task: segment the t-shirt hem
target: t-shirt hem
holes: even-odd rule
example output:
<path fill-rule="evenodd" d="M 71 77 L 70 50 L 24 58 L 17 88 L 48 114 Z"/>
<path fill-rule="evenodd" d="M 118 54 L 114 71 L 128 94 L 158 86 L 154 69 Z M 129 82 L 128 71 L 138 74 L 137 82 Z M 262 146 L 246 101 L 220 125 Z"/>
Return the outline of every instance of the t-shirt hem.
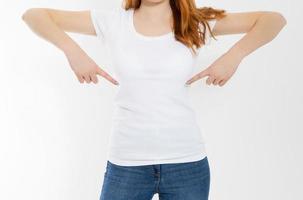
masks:
<path fill-rule="evenodd" d="M 107 158 L 111 163 L 122 166 L 139 166 L 146 165 L 165 164 L 179 163 L 192 162 L 197 161 L 202 159 L 206 157 L 207 155 L 206 151 L 205 150 L 201 152 L 200 153 L 185 157 L 170 159 L 152 160 L 134 160 L 130 161 L 128 160 L 122 160 L 118 158 L 111 155 L 110 154 Z"/>

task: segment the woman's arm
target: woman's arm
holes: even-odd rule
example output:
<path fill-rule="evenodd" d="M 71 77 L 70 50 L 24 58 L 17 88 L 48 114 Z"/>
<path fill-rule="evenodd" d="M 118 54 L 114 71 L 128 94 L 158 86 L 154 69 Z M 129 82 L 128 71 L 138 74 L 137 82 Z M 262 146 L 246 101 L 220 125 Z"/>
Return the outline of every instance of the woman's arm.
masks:
<path fill-rule="evenodd" d="M 46 40 L 54 45 L 64 52 L 67 57 L 72 69 L 77 77 L 80 83 L 84 83 L 84 79 L 88 83 L 92 82 L 97 83 L 98 81 L 96 74 L 102 76 L 111 82 L 117 85 L 119 83 L 98 66 L 80 47 L 66 32 L 71 32 L 84 34 L 91 35 L 96 35 L 96 33 L 90 17 L 90 10 L 80 11 L 68 11 L 45 8 L 31 8 L 26 11 L 22 16 L 22 18 L 31 29 L 35 33 L 42 38 Z"/>
<path fill-rule="evenodd" d="M 257 11 L 254 12 L 227 13 L 225 17 L 218 19 L 213 29 L 213 35 L 226 35 L 231 34 L 246 33 L 240 40 L 233 45 L 230 49 L 207 68 L 194 76 L 185 83 L 190 84 L 208 75 L 206 82 L 208 85 L 212 84 L 222 86 L 228 81 L 235 72 L 242 59 L 260 47 L 273 40 L 276 36 L 287 23 L 283 15 L 277 12 L 263 11 Z"/>
<path fill-rule="evenodd" d="M 253 12 L 249 12 L 229 13 L 225 17 L 220 20 L 218 20 L 213 30 L 214 35 L 222 35 L 244 33 L 248 33 L 232 46 L 232 47 L 229 51 L 243 58 L 258 48 L 264 45 L 274 39 L 281 30 L 286 24 L 287 22 L 283 15 L 277 12 L 265 11 L 257 11 Z"/>
<path fill-rule="evenodd" d="M 222 86 L 228 81 L 235 72 L 243 58 L 255 50 L 274 39 L 286 24 L 286 20 L 283 15 L 277 12 L 263 11 L 258 11 L 255 12 L 227 13 L 226 16 L 218 20 L 213 28 L 213 35 L 226 35 L 231 34 L 246 33 L 239 41 L 234 44 L 231 48 L 208 67 L 188 80 L 186 83 L 188 85 L 208 75 L 206 82 L 208 85 L 212 84 Z"/>

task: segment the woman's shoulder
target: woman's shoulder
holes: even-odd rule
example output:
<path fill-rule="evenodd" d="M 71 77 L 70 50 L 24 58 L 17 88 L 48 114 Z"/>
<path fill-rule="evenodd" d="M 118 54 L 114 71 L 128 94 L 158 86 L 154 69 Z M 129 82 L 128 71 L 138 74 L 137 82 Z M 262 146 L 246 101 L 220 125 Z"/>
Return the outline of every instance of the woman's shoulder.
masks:
<path fill-rule="evenodd" d="M 100 8 L 93 8 L 90 10 L 93 21 L 101 27 L 99 28 L 104 30 L 102 31 L 107 31 L 105 30 L 114 27 L 119 27 L 127 17 L 128 14 L 130 10 L 127 10 L 121 7 L 107 8 L 102 8 L 98 7 Z"/>
<path fill-rule="evenodd" d="M 91 11 L 94 16 L 99 20 L 107 21 L 111 21 L 122 19 L 122 18 L 127 16 L 130 11 L 131 10 L 127 10 L 121 7 L 116 7 L 112 8 L 92 8 Z"/>

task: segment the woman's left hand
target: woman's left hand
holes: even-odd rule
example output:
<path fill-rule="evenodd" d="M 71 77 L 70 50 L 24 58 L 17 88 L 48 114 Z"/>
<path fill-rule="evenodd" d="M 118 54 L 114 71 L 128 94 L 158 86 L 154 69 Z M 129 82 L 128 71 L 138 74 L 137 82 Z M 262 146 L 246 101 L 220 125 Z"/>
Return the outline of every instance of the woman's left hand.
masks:
<path fill-rule="evenodd" d="M 235 72 L 243 58 L 243 57 L 237 54 L 237 55 L 230 52 L 227 52 L 221 56 L 213 63 L 207 68 L 204 70 L 200 72 L 187 81 L 186 84 L 189 85 L 194 82 L 206 76 L 208 76 L 206 82 L 209 86 L 211 84 L 216 85 L 223 86 L 231 77 Z"/>

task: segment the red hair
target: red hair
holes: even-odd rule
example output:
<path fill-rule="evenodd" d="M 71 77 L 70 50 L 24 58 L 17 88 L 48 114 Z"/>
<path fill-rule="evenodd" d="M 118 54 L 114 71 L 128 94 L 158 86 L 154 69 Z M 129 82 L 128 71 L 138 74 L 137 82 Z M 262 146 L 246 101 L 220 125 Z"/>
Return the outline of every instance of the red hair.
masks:
<path fill-rule="evenodd" d="M 211 7 L 205 7 L 197 8 L 194 0 L 169 0 L 173 15 L 174 20 L 174 32 L 176 40 L 181 42 L 188 47 L 192 49 L 195 54 L 196 52 L 194 48 L 199 48 L 205 44 L 206 28 L 207 27 L 210 33 L 210 36 L 216 39 L 213 34 L 207 21 L 213 19 L 220 19 L 226 15 L 226 11 L 221 9 L 215 9 Z M 125 10 L 132 8 L 136 9 L 140 7 L 141 0 L 123 0 L 124 5 L 123 6 Z M 199 24 L 201 24 L 203 28 L 201 32 Z"/>

